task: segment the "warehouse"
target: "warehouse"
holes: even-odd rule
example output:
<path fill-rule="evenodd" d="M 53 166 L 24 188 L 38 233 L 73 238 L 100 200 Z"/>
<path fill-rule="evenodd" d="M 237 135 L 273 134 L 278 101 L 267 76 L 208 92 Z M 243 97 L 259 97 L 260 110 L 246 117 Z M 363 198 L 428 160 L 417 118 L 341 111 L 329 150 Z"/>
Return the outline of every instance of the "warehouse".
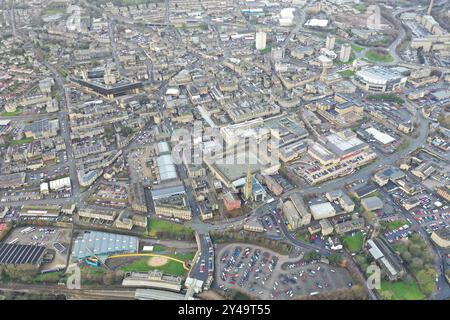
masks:
<path fill-rule="evenodd" d="M 397 140 L 385 133 L 378 130 L 378 129 L 372 127 L 365 130 L 368 133 L 376 140 L 383 145 L 387 145 Z"/>
<path fill-rule="evenodd" d="M 70 177 L 66 177 L 59 179 L 50 181 L 49 186 L 50 186 L 50 190 L 54 190 L 71 189 L 71 182 Z"/>
<path fill-rule="evenodd" d="M 371 197 L 365 198 L 361 200 L 361 206 L 367 211 L 372 211 L 382 209 L 384 205 L 382 200 L 379 198 L 375 196 Z"/>
<path fill-rule="evenodd" d="M 172 157 L 170 154 L 165 154 L 157 157 L 156 162 L 158 168 L 159 180 L 161 181 L 165 181 L 175 179 L 178 177 L 175 165 L 174 165 Z"/>
<path fill-rule="evenodd" d="M 26 217 L 29 218 L 31 217 L 36 218 L 58 218 L 60 214 L 61 210 L 60 206 L 56 205 L 23 205 L 18 215 L 22 218 Z"/>
<path fill-rule="evenodd" d="M 117 234 L 93 231 L 83 231 L 74 241 L 72 253 L 72 258 L 76 260 L 81 260 L 94 255 L 104 257 L 114 254 L 123 253 L 134 253 L 138 252 L 139 243 L 137 237 Z"/>
<path fill-rule="evenodd" d="M 326 202 L 322 203 L 316 204 L 310 206 L 310 210 L 314 219 L 317 220 L 328 218 L 332 217 L 336 215 L 336 211 L 335 209 L 330 202 Z"/>

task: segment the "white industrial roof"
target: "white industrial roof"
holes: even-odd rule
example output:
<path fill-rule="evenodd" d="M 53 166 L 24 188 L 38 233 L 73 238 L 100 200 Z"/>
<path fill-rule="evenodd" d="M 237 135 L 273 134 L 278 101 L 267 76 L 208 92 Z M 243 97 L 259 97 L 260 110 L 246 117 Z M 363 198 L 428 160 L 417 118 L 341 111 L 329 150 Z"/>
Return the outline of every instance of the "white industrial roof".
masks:
<path fill-rule="evenodd" d="M 315 220 L 318 220 L 335 216 L 336 212 L 333 206 L 328 202 L 324 202 L 326 203 L 322 203 L 311 205 L 310 208 L 311 212 Z"/>
<path fill-rule="evenodd" d="M 160 178 L 161 181 L 173 179 L 177 178 L 177 175 L 176 168 L 173 162 L 172 156 L 170 154 L 167 154 L 157 157 L 156 161 Z"/>
<path fill-rule="evenodd" d="M 375 139 L 383 144 L 387 144 L 391 143 L 396 140 L 395 139 L 389 135 L 378 130 L 378 129 L 372 127 L 365 130 L 365 131 L 374 137 Z"/>
<path fill-rule="evenodd" d="M 71 182 L 70 177 L 66 177 L 60 179 L 54 180 L 49 182 L 50 189 L 55 190 L 67 187 L 71 187 Z"/>
<path fill-rule="evenodd" d="M 306 26 L 310 26 L 315 27 L 313 26 L 321 27 L 325 27 L 327 26 L 329 21 L 326 19 L 316 19 L 314 18 L 307 21 Z"/>
<path fill-rule="evenodd" d="M 351 137 L 345 140 L 336 134 L 332 134 L 328 136 L 327 135 L 326 139 L 335 146 L 342 151 L 345 151 L 357 146 L 358 146 L 364 143 L 358 138 L 356 137 Z"/>

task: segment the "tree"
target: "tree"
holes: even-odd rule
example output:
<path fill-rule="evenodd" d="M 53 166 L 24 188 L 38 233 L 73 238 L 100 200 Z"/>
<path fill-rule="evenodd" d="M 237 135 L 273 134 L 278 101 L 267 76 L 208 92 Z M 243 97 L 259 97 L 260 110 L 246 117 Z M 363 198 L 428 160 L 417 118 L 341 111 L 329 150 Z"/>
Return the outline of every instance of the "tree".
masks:
<path fill-rule="evenodd" d="M 411 262 L 411 267 L 414 269 L 418 270 L 422 268 L 424 264 L 422 259 L 418 258 L 419 257 L 414 257 Z"/>
<path fill-rule="evenodd" d="M 401 255 L 401 257 L 406 261 L 404 262 L 410 263 L 412 259 L 412 256 L 410 252 L 408 251 L 404 251 Z"/>
<path fill-rule="evenodd" d="M 338 254 L 333 252 L 329 257 L 329 261 L 331 265 L 333 265 L 337 266 L 341 265 L 343 261 L 343 257 L 342 256 Z"/>
<path fill-rule="evenodd" d="M 408 249 L 408 250 L 414 258 L 415 257 L 420 257 L 422 253 L 422 249 L 420 245 L 416 244 L 411 244 Z"/>
<path fill-rule="evenodd" d="M 107 270 L 105 274 L 104 274 L 102 279 L 104 284 L 106 285 L 110 285 L 114 284 L 115 280 L 115 272 L 112 270 Z"/>

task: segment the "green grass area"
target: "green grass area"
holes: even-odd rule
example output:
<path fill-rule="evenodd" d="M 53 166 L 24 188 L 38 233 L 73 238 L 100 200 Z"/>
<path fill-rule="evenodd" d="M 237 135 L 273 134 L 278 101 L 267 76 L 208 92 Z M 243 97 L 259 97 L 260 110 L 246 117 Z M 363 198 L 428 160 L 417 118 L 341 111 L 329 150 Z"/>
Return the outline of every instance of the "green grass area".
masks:
<path fill-rule="evenodd" d="M 345 70 L 343 71 L 337 72 L 341 75 L 345 77 L 350 77 L 354 75 L 355 73 L 354 71 L 350 70 Z"/>
<path fill-rule="evenodd" d="M 362 213 L 364 214 L 363 215 L 367 222 L 370 224 L 373 222 L 376 216 L 374 212 L 370 211 L 366 211 Z"/>
<path fill-rule="evenodd" d="M 345 236 L 343 240 L 343 243 L 346 249 L 347 249 L 351 252 L 355 253 L 361 251 L 363 245 L 364 239 L 364 235 L 360 232 L 356 232 L 354 235 L 350 236 Z"/>
<path fill-rule="evenodd" d="M 162 220 L 156 219 L 148 219 L 147 229 L 150 236 L 157 236 L 158 231 L 159 232 L 171 232 L 181 234 L 188 234 L 192 233 L 192 229 L 181 224 L 169 222 L 169 221 Z"/>
<path fill-rule="evenodd" d="M 17 116 L 21 114 L 23 110 L 21 108 L 17 108 L 15 112 L 8 112 L 6 111 L 2 113 L 2 116 L 9 117 Z"/>
<path fill-rule="evenodd" d="M 144 257 L 139 259 L 138 259 L 132 263 L 127 265 L 120 268 L 122 271 L 129 272 L 133 271 L 142 272 L 146 272 L 157 269 L 165 273 L 177 276 L 185 276 L 188 271 L 184 269 L 182 264 L 175 261 L 169 260 L 165 265 L 157 267 L 153 267 L 148 265 L 149 257 Z"/>
<path fill-rule="evenodd" d="M 383 53 L 380 51 L 378 51 L 378 52 L 372 49 L 366 52 L 366 58 L 371 61 L 376 62 L 384 62 L 386 63 L 394 61 L 392 57 L 387 51 Z"/>
<path fill-rule="evenodd" d="M 351 44 L 352 50 L 358 53 L 363 51 L 365 48 L 361 46 L 355 44 Z"/>
<path fill-rule="evenodd" d="M 408 147 L 410 143 L 410 139 L 407 137 L 405 137 L 400 145 L 396 148 L 396 152 L 404 150 Z"/>
<path fill-rule="evenodd" d="M 66 13 L 66 9 L 64 8 L 48 8 L 42 12 L 42 16 L 49 16 L 57 14 L 64 14 Z"/>
<path fill-rule="evenodd" d="M 405 101 L 396 95 L 394 94 L 380 94 L 376 95 L 369 95 L 368 94 L 367 99 L 373 101 L 377 101 L 394 102 L 400 104 L 404 104 Z"/>
<path fill-rule="evenodd" d="M 154 3 L 160 3 L 164 1 L 162 0 L 113 0 L 112 2 L 117 5 L 136 5 Z"/>
<path fill-rule="evenodd" d="M 271 52 L 272 48 L 271 46 L 267 46 L 267 47 L 261 50 L 259 50 L 261 54 L 266 54 Z"/>
<path fill-rule="evenodd" d="M 179 260 L 188 261 L 192 261 L 194 259 L 195 253 L 196 252 L 188 252 L 186 253 L 182 253 L 170 254 L 166 254 L 164 255 L 168 256 L 179 259 Z"/>
<path fill-rule="evenodd" d="M 381 288 L 380 293 L 384 299 L 391 300 L 422 300 L 426 297 L 420 290 L 418 286 L 415 282 L 408 282 L 402 281 L 390 282 L 382 280 L 381 283 Z"/>
<path fill-rule="evenodd" d="M 379 191 L 375 191 L 371 193 L 364 197 L 377 197 L 381 199 L 383 199 L 383 197 Z"/>
<path fill-rule="evenodd" d="M 365 12 L 367 9 L 368 5 L 363 3 L 359 3 L 359 4 L 354 5 L 354 8 L 359 11 L 361 12 Z"/>
<path fill-rule="evenodd" d="M 310 241 L 310 236 L 308 232 L 296 232 L 295 234 L 295 238 L 300 241 L 307 243 L 311 242 Z"/>
<path fill-rule="evenodd" d="M 37 275 L 34 279 L 35 282 L 42 283 L 57 283 L 60 279 L 64 277 L 64 273 L 63 271 L 59 271 L 57 272 L 51 272 Z"/>
<path fill-rule="evenodd" d="M 164 246 L 156 245 L 154 245 L 153 248 L 153 252 L 163 252 L 167 250 L 168 248 Z"/>
<path fill-rule="evenodd" d="M 401 219 L 393 221 L 387 223 L 386 226 L 387 231 L 392 231 L 397 229 L 405 225 L 406 224 L 408 224 L 406 220 L 404 219 Z"/>
<path fill-rule="evenodd" d="M 26 137 L 28 138 L 24 138 L 19 140 L 11 140 L 9 143 L 10 146 L 15 146 L 20 145 L 27 144 L 33 141 L 34 139 L 31 137 Z"/>

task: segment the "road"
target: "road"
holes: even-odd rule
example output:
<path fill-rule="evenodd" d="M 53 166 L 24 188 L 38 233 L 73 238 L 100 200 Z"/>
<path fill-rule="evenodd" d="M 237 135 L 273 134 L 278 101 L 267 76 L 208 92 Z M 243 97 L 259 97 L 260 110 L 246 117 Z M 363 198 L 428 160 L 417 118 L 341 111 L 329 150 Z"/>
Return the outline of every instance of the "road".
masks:
<path fill-rule="evenodd" d="M 60 96 L 60 110 L 58 113 L 58 117 L 60 121 L 60 134 L 63 138 L 65 142 L 67 155 L 67 161 L 69 166 L 72 185 L 72 189 L 73 199 L 77 202 L 81 199 L 80 194 L 80 188 L 77 171 L 75 159 L 73 157 L 73 151 L 71 139 L 70 134 L 70 128 L 68 114 L 69 116 L 69 110 L 70 96 L 69 98 L 64 84 L 65 80 L 55 68 L 50 64 L 46 60 L 41 53 L 34 46 L 33 49 L 37 59 L 48 68 L 53 75 L 56 81 Z"/>

